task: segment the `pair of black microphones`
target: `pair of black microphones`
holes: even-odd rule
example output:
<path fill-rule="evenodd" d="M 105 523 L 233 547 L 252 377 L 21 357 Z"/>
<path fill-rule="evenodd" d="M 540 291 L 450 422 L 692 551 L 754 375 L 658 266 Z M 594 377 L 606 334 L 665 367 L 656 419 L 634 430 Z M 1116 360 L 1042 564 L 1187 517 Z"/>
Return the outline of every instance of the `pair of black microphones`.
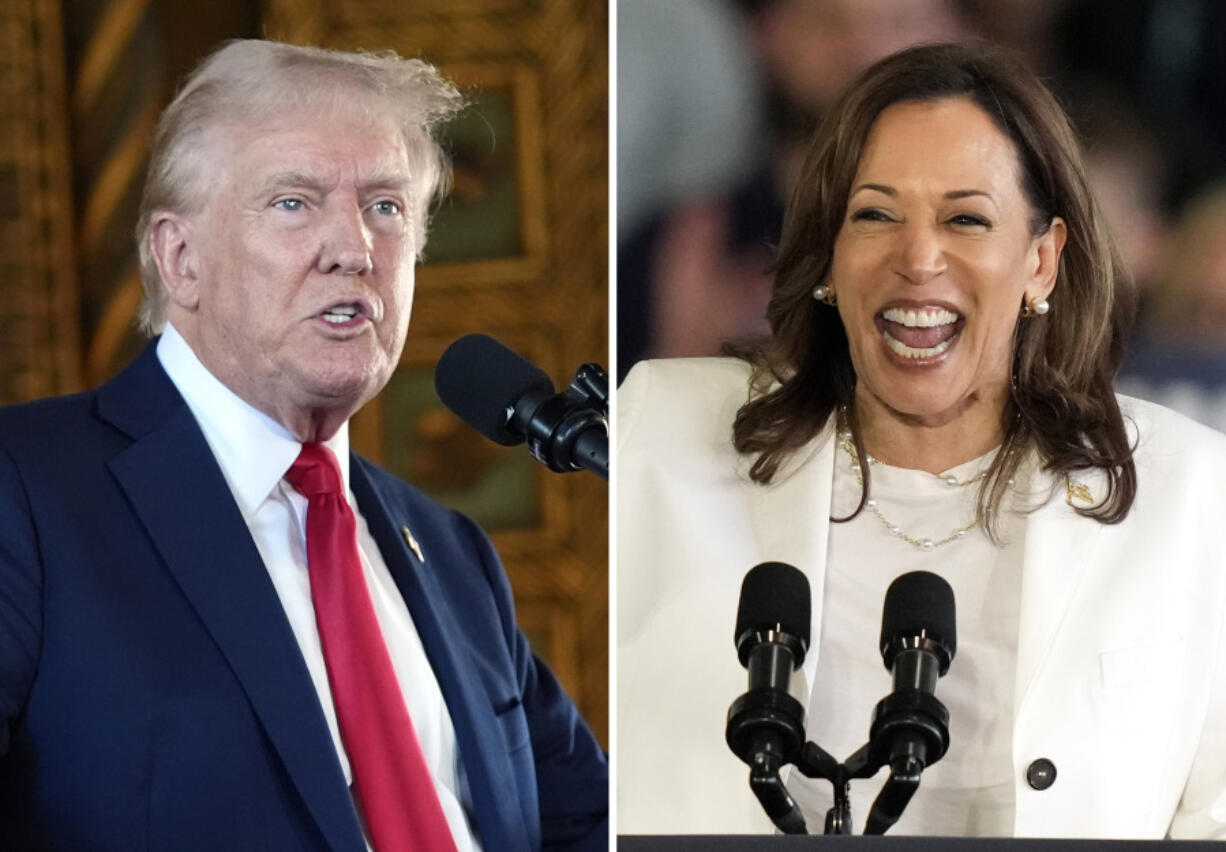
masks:
<path fill-rule="evenodd" d="M 581 364 L 568 388 L 556 393 L 551 379 L 537 366 L 488 335 L 471 334 L 452 342 L 441 358 L 435 371 L 435 387 L 441 401 L 454 413 L 487 438 L 506 447 L 526 443 L 531 454 L 554 472 L 591 471 L 608 480 L 608 408 L 609 394 L 607 374 L 597 363 Z"/>
<path fill-rule="evenodd" d="M 842 763 L 804 736 L 804 707 L 788 693 L 790 674 L 801 666 L 809 647 L 811 615 L 810 590 L 806 576 L 791 565 L 769 561 L 750 570 L 743 583 L 734 637 L 739 659 L 748 671 L 748 692 L 737 698 L 729 710 L 726 739 L 731 750 L 750 766 L 750 787 L 776 826 L 786 833 L 807 834 L 804 819 L 781 778 L 780 769 L 791 763 L 805 776 L 829 780 L 834 785 L 834 803 L 826 817 L 825 834 L 851 834 L 850 780 L 871 777 L 886 765 L 891 772 L 869 812 L 864 833 L 881 835 L 896 822 L 919 785 L 920 773 L 945 755 L 949 745 L 949 713 L 935 695 L 936 680 L 947 672 L 956 650 L 955 598 L 948 582 L 933 573 L 918 571 L 901 575 L 892 582 L 885 595 L 879 647 L 887 670 L 893 674 L 893 691 L 875 707 L 868 742 Z"/>

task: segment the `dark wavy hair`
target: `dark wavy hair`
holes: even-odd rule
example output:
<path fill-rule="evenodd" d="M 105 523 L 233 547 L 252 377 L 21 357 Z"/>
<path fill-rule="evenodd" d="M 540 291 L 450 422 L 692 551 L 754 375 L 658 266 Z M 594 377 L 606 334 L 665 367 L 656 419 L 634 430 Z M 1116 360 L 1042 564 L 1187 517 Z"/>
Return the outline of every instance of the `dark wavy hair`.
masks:
<path fill-rule="evenodd" d="M 868 496 L 869 471 L 853 405 L 856 380 L 845 330 L 836 309 L 812 299 L 813 286 L 827 281 L 853 178 L 869 132 L 882 111 L 894 103 L 965 97 L 981 108 L 1013 143 L 1019 159 L 1022 188 L 1030 204 L 1032 237 L 1045 233 L 1057 215 L 1065 221 L 1068 233 L 1047 315 L 1015 325 L 1012 391 L 1002 416 L 1003 442 L 979 493 L 980 524 L 995 539 L 994 519 L 1013 475 L 1029 450 L 1037 451 L 1045 470 L 1057 476 L 1097 467 L 1108 475 L 1109 491 L 1097 505 L 1076 510 L 1107 524 L 1124 520 L 1136 496 L 1136 473 L 1130 444 L 1112 386 L 1135 310 L 1135 296 L 1121 271 L 1120 259 L 1089 189 L 1076 136 L 1055 97 L 1020 59 L 997 47 L 979 44 L 917 46 L 885 58 L 862 73 L 828 114 L 812 140 L 787 209 L 768 312 L 771 334 L 761 345 L 738 352 L 755 365 L 749 401 L 739 410 L 734 423 L 734 447 L 743 454 L 756 456 L 749 473 L 754 482 L 769 483 L 789 456 L 816 436 L 836 411 L 843 410 L 859 456 L 865 490 L 853 517 L 863 509 Z"/>

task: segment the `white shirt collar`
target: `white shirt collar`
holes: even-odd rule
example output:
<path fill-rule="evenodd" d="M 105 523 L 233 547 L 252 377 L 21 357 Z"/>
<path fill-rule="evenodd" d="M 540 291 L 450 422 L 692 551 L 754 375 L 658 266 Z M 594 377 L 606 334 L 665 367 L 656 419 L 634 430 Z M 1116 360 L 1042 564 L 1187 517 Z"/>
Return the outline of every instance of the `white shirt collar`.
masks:
<path fill-rule="evenodd" d="M 190 346 L 171 324 L 167 324 L 157 345 L 156 353 L 164 369 L 185 400 L 200 426 L 245 519 L 250 520 L 259 506 L 270 496 L 300 452 L 302 446 L 285 427 L 248 403 L 227 387 L 204 366 Z M 336 456 L 347 492 L 349 487 L 348 422 L 325 444 Z"/>

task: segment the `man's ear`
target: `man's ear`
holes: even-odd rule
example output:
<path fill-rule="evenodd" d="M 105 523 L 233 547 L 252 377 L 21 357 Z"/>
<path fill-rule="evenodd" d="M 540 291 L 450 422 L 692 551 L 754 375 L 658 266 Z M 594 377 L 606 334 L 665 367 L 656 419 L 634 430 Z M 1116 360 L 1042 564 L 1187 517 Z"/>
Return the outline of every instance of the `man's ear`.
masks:
<path fill-rule="evenodd" d="M 155 213 L 151 223 L 149 238 L 149 247 L 160 274 L 169 302 L 190 311 L 196 308 L 199 298 L 198 278 L 199 272 L 194 232 L 189 221 L 181 215 L 163 211 Z"/>

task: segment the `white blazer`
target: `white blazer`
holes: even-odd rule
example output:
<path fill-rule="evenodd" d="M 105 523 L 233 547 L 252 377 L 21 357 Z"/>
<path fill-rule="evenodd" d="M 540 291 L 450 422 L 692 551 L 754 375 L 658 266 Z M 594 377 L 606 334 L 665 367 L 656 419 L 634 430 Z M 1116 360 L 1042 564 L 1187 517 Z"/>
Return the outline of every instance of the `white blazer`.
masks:
<path fill-rule="evenodd" d="M 1226 838 L 1226 549 L 1226 437 L 1156 405 L 1120 398 L 1137 435 L 1138 498 L 1125 522 L 1111 526 L 1077 515 L 1063 493 L 1030 516 L 1026 525 L 1014 707 L 1015 837 Z M 723 742 L 727 708 L 746 687 L 746 674 L 737 661 L 732 637 L 741 581 L 749 568 L 766 560 L 785 561 L 806 572 L 813 592 L 813 637 L 819 637 L 835 449 L 829 426 L 765 487 L 747 479 L 748 461 L 731 448 L 732 417 L 747 398 L 748 366 L 732 359 L 680 359 L 639 364 L 617 394 L 617 703 L 617 830 L 622 833 L 769 833 L 774 829 L 748 787 L 748 771 Z M 1026 768 L 1037 758 L 1049 758 L 1058 768 L 1054 785 L 1040 792 L 1026 784 Z M 1071 478 L 1101 501 L 1106 477 L 1092 471 Z M 806 701 L 817 663 L 815 640 L 796 691 Z M 871 708 L 865 708 L 866 739 Z"/>

